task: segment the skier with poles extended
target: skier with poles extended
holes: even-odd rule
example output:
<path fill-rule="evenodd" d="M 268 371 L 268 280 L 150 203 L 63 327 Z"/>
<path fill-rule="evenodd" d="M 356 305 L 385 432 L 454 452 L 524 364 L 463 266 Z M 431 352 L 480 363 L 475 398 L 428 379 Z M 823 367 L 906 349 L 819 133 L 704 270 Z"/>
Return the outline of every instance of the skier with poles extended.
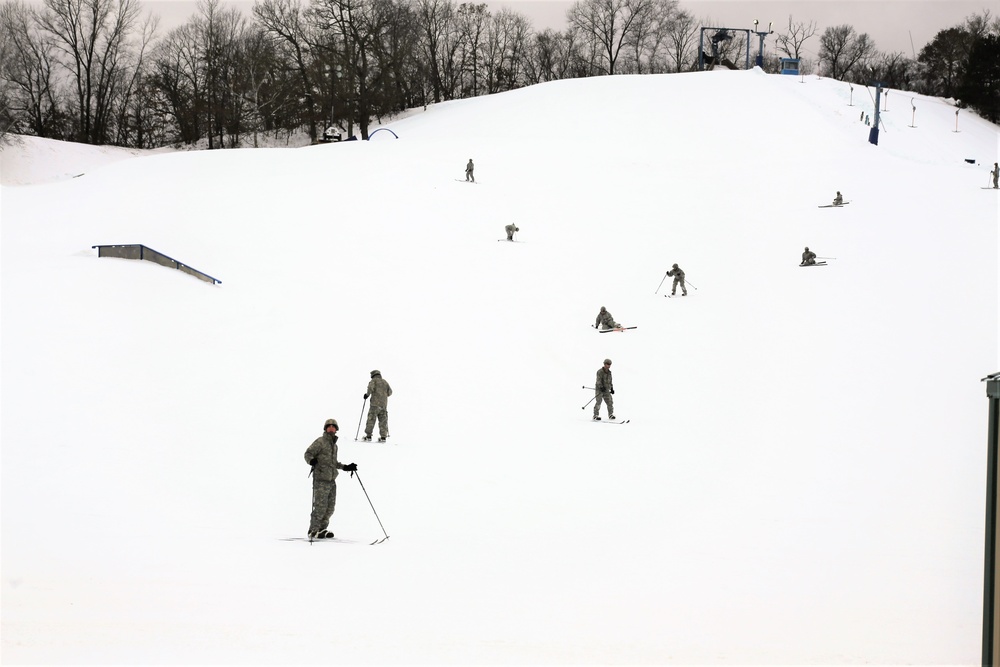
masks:
<path fill-rule="evenodd" d="M 385 442 L 389 436 L 388 429 L 387 399 L 392 395 L 392 390 L 388 382 L 383 379 L 379 370 L 373 370 L 370 374 L 371 378 L 364 395 L 365 399 L 371 398 L 365 435 L 362 441 L 371 441 L 374 427 L 377 418 L 380 432 L 379 442 Z"/>
<path fill-rule="evenodd" d="M 313 479 L 313 489 L 312 508 L 308 536 L 310 540 L 335 537 L 332 531 L 327 530 L 336 505 L 336 478 L 340 470 L 353 472 L 358 469 L 355 463 L 341 464 L 338 459 L 337 437 L 338 425 L 336 419 L 327 419 L 324 425 L 324 433 L 311 444 L 304 453 L 305 460 L 311 467 L 310 475 Z"/>
<path fill-rule="evenodd" d="M 615 420 L 612 395 L 614 394 L 612 375 L 610 368 L 612 363 L 610 359 L 605 359 L 601 368 L 597 371 L 595 383 L 595 402 L 593 414 L 593 420 L 598 421 L 602 420 L 599 413 L 602 401 L 607 404 L 608 416 L 609 420 Z"/>
<path fill-rule="evenodd" d="M 685 272 L 675 263 L 674 263 L 671 270 L 667 272 L 666 276 L 673 276 L 674 280 L 673 281 L 671 296 L 675 296 L 678 285 L 681 287 L 683 296 L 687 296 L 687 290 L 685 284 Z"/>

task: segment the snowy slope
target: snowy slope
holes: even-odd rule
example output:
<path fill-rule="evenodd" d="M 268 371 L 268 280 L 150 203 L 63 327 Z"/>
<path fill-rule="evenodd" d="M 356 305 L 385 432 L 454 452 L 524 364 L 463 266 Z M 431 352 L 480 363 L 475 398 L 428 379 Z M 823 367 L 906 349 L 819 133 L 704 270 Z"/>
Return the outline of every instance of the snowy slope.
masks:
<path fill-rule="evenodd" d="M 981 189 L 997 156 L 997 127 L 955 109 L 919 95 L 913 129 L 909 104 L 892 97 L 878 148 L 867 143 L 859 90 L 826 79 L 767 76 L 756 71 L 561 81 L 495 96 L 437 105 L 364 142 L 293 149 L 175 153 L 122 160 L 57 183 L 2 188 L 2 648 L 5 662 L 194 663 L 974 663 L 980 650 L 986 403 L 980 378 L 997 369 L 997 193 Z M 383 534 L 359 483 L 343 475 L 332 529 L 351 544 L 308 545 L 277 540 L 307 530 L 310 489 L 302 454 L 328 416 L 340 420 L 342 460 L 355 462 L 390 540 L 369 548 Z M 391 384 L 391 445 L 354 443 L 368 372 L 377 367 Z M 149 263 L 95 257 L 91 245 L 141 242 L 223 280 L 215 287 Z M 612 357 L 620 426 L 590 422 L 587 390 L 602 359 Z M 659 283 L 673 261 L 687 270 L 692 296 L 667 300 Z M 602 304 L 634 331 L 600 335 L 590 328 Z M 826 268 L 797 267 L 804 245 L 832 259 Z M 472 156 L 478 185 L 455 182 Z M 852 205 L 819 210 L 839 188 Z M 522 244 L 497 243 L 515 220 Z"/>

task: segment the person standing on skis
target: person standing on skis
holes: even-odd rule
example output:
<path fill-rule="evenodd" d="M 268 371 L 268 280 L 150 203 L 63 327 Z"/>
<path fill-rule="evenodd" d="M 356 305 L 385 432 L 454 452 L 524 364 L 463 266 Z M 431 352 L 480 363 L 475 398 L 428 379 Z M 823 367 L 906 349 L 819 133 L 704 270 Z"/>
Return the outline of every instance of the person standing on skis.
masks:
<path fill-rule="evenodd" d="M 304 453 L 305 461 L 312 467 L 313 491 L 312 508 L 308 535 L 309 539 L 333 538 L 334 534 L 327 529 L 335 509 L 336 499 L 336 478 L 340 470 L 352 472 L 358 470 L 355 463 L 343 464 L 338 461 L 337 435 L 338 425 L 336 419 L 327 419 L 324 425 L 324 433 L 311 444 Z"/>
<path fill-rule="evenodd" d="M 615 420 L 612 395 L 614 394 L 612 375 L 610 368 L 612 363 L 610 359 L 605 359 L 602 367 L 597 371 L 595 383 L 595 391 L 596 397 L 593 415 L 593 420 L 601 421 L 600 412 L 602 401 L 607 404 L 608 416 L 609 420 Z"/>
<path fill-rule="evenodd" d="M 371 378 L 363 398 L 367 400 L 370 396 L 371 400 L 365 432 L 364 441 L 371 441 L 375 423 L 377 418 L 380 433 L 379 442 L 385 442 L 389 435 L 388 428 L 387 399 L 392 395 L 392 389 L 388 382 L 383 379 L 379 370 L 373 370 L 370 374 Z"/>

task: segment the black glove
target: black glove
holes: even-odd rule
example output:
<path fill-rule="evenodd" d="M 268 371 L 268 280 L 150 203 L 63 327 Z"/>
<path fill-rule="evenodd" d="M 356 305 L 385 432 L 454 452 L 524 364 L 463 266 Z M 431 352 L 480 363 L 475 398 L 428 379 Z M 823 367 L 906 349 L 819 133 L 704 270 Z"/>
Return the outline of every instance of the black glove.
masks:
<path fill-rule="evenodd" d="M 366 400 L 367 400 L 368 396 L 368 394 L 364 394 L 363 399 Z"/>
<path fill-rule="evenodd" d="M 343 469 L 349 472 L 353 472 L 357 471 L 357 464 L 355 463 L 349 463 L 351 464 L 346 464 Z"/>
<path fill-rule="evenodd" d="M 610 394 L 612 394 L 612 396 L 615 392 L 613 388 L 610 390 Z"/>
<path fill-rule="evenodd" d="M 313 457 L 315 458 L 310 459 L 309 464 L 310 466 L 315 467 L 315 466 L 317 463 L 317 458 Z"/>

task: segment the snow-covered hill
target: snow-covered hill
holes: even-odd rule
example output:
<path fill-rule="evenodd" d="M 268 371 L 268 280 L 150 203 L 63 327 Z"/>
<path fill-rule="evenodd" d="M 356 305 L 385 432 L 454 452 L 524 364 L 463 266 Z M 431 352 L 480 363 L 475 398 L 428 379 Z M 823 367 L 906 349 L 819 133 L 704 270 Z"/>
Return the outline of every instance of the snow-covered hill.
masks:
<path fill-rule="evenodd" d="M 986 403 L 981 377 L 998 369 L 997 192 L 983 189 L 997 155 L 998 127 L 961 112 L 938 100 L 892 92 L 878 148 L 858 116 L 873 109 L 866 90 L 827 79 L 769 76 L 755 71 L 573 80 L 435 106 L 361 142 L 293 149 L 168 153 L 90 164 L 69 179 L 58 150 L 22 176 L 3 152 L 2 225 L 2 651 L 10 663 L 655 663 L 690 664 L 975 663 L 980 651 Z M 302 455 L 329 416 L 340 420 L 340 458 L 357 462 L 363 483 L 343 475 L 332 529 L 348 543 L 311 545 L 277 539 L 306 533 L 311 487 Z M 390 445 L 355 443 L 369 371 L 378 368 L 393 387 Z M 93 245 L 140 242 L 223 280 L 217 287 L 148 262 L 97 258 Z M 612 358 L 619 425 L 590 422 L 589 387 L 604 357 Z M 675 261 L 688 272 L 690 297 L 665 300 L 664 274 Z M 591 328 L 601 305 L 634 331 L 601 335 Z M 831 259 L 825 268 L 798 268 L 804 245 Z M 520 225 L 519 244 L 499 242 L 509 221 Z M 477 185 L 460 182 L 468 158 L 475 159 Z M 839 189 L 851 205 L 822 210 Z"/>

